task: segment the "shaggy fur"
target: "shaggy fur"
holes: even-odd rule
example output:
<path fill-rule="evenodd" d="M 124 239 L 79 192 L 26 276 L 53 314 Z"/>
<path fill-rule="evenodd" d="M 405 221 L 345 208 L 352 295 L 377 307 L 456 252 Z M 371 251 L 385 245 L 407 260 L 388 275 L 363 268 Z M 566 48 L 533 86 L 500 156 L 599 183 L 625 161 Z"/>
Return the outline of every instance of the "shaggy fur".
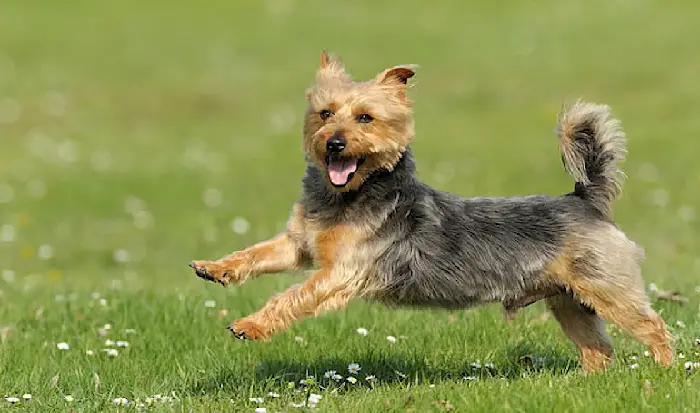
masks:
<path fill-rule="evenodd" d="M 412 104 L 406 93 L 408 80 L 414 75 L 414 66 L 399 66 L 380 72 L 372 81 L 354 82 L 338 59 L 323 54 L 314 85 L 309 89 L 303 144 L 307 165 L 301 197 L 293 207 L 287 230 L 273 239 L 215 261 L 192 261 L 197 276 L 226 285 L 266 273 L 306 268 L 315 262 L 319 267 L 304 283 L 272 298 L 260 311 L 232 323 L 230 329 L 238 338 L 265 339 L 287 328 L 293 321 L 345 306 L 352 298 L 361 297 L 394 306 L 461 308 L 501 301 L 508 314 L 543 298 L 564 331 L 579 348 L 583 367 L 590 372 L 604 369 L 612 360 L 613 348 L 602 319 L 616 323 L 649 348 L 658 363 L 669 366 L 672 359 L 671 338 L 662 319 L 650 306 L 639 270 L 644 252 L 612 222 L 611 205 L 620 192 L 623 175 L 617 164 L 626 156 L 625 136 L 618 120 L 611 118 L 608 106 L 579 102 L 562 111 L 557 128 L 564 167 L 576 181 L 574 191 L 560 196 L 539 195 L 502 198 L 464 198 L 434 189 L 418 179 L 410 144 L 414 136 Z"/>

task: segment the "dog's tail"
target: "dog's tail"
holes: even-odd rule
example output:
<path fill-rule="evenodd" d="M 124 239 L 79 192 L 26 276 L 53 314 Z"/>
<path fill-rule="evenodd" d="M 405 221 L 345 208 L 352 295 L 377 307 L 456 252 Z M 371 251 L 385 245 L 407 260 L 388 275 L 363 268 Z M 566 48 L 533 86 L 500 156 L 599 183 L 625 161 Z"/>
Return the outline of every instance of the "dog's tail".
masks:
<path fill-rule="evenodd" d="M 579 101 L 564 109 L 559 116 L 556 133 L 559 137 L 559 147 L 564 168 L 576 181 L 574 193 L 589 202 L 605 216 L 611 216 L 611 204 L 619 196 L 625 175 L 617 164 L 624 160 L 627 152 L 626 139 L 619 120 L 612 118 L 609 106 Z"/>

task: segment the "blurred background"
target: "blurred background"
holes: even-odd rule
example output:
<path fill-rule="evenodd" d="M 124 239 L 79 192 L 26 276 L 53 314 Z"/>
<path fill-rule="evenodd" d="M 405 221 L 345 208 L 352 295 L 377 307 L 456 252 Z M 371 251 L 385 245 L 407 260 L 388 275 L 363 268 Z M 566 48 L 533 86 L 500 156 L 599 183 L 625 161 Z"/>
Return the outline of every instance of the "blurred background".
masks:
<path fill-rule="evenodd" d="M 389 1 L 317 2 L 293 0 L 239 1 L 103 2 L 72 0 L 56 2 L 25 0 L 0 3 L 0 269 L 5 284 L 22 279 L 22 288 L 67 289 L 112 285 L 166 291 L 183 288 L 209 288 L 191 274 L 187 264 L 192 259 L 213 259 L 281 231 L 303 175 L 301 132 L 305 89 L 312 82 L 322 48 L 337 53 L 355 78 L 366 79 L 387 67 L 408 62 L 421 65 L 411 94 L 415 101 L 417 132 L 414 148 L 421 178 L 436 187 L 464 195 L 515 195 L 568 192 L 574 184 L 561 167 L 553 128 L 561 105 L 579 97 L 610 104 L 628 133 L 630 152 L 624 168 L 630 178 L 614 211 L 621 226 L 647 249 L 646 279 L 672 288 L 691 289 L 700 277 L 697 212 L 700 175 L 698 48 L 697 4 L 686 0 L 671 3 L 649 0 L 531 1 Z"/>

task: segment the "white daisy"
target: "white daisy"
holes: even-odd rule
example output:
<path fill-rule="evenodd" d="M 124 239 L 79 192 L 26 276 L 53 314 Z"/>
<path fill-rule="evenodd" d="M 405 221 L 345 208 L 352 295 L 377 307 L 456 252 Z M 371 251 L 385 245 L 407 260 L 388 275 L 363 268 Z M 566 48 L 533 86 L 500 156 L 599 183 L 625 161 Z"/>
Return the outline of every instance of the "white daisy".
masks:
<path fill-rule="evenodd" d="M 111 349 L 104 349 L 101 351 L 105 352 L 107 356 L 112 357 L 117 357 L 119 353 L 117 349 L 109 348 Z"/>
<path fill-rule="evenodd" d="M 129 347 L 129 343 L 126 341 L 117 341 L 116 344 L 117 347 L 125 347 L 123 348 Z"/>
<path fill-rule="evenodd" d="M 300 384 L 305 386 L 309 386 L 313 385 L 316 381 L 315 377 L 311 376 L 307 376 L 307 378 L 299 381 Z"/>
<path fill-rule="evenodd" d="M 26 401 L 28 401 L 32 399 L 32 395 L 27 393 L 28 394 L 25 394 L 21 397 Z"/>
<path fill-rule="evenodd" d="M 115 346 L 115 341 L 109 339 L 105 341 L 105 346 Z"/>
<path fill-rule="evenodd" d="M 70 347 L 68 343 L 64 342 L 59 342 L 61 343 L 57 343 L 57 345 L 56 345 L 59 350 L 63 350 L 65 351 L 70 350 Z"/>
<path fill-rule="evenodd" d="M 636 363 L 633 364 L 628 367 L 631 369 L 635 369 L 639 367 L 640 366 Z"/>
<path fill-rule="evenodd" d="M 308 407 L 312 409 L 315 408 L 319 401 L 321 400 L 322 396 L 318 394 L 311 393 L 308 398 Z"/>
<path fill-rule="evenodd" d="M 681 320 L 677 320 L 676 323 L 676 325 L 680 328 L 686 328 L 686 326 L 685 322 Z"/>
<path fill-rule="evenodd" d="M 273 392 L 268 392 L 267 396 L 273 398 L 279 398 L 281 394 Z"/>
<path fill-rule="evenodd" d="M 3 270 L 2 273 L 2 278 L 7 282 L 13 282 L 15 278 L 15 272 L 11 270 Z"/>
<path fill-rule="evenodd" d="M 128 399 L 121 397 L 113 399 L 113 404 L 120 405 L 128 405 L 129 403 Z"/>
<path fill-rule="evenodd" d="M 389 342 L 394 343 L 396 343 L 397 340 L 396 337 L 392 336 L 387 336 L 386 338 Z"/>
<path fill-rule="evenodd" d="M 355 384 L 357 381 L 358 380 L 354 377 L 351 376 L 346 379 L 346 380 L 352 384 Z"/>
<path fill-rule="evenodd" d="M 74 401 L 74 397 L 71 395 L 65 395 L 64 398 L 65 401 L 68 402 L 72 402 Z"/>
<path fill-rule="evenodd" d="M 249 398 L 249 401 L 252 402 L 260 404 L 264 403 L 264 399 L 262 397 L 259 397 L 255 398 Z"/>
<path fill-rule="evenodd" d="M 357 374 L 361 369 L 360 365 L 356 363 L 352 363 L 348 365 L 348 372 L 351 374 Z"/>
<path fill-rule="evenodd" d="M 94 354 L 94 351 L 92 350 L 88 350 L 90 349 L 86 350 L 86 355 L 91 356 L 95 355 Z"/>
<path fill-rule="evenodd" d="M 267 411 L 267 409 L 263 407 L 259 407 L 254 410 L 255 412 L 256 413 L 266 413 Z"/>
<path fill-rule="evenodd" d="M 700 362 L 690 362 L 690 361 L 684 363 L 684 367 L 686 371 L 691 372 L 696 371 L 694 370 L 700 369 Z"/>
<path fill-rule="evenodd" d="M 208 300 L 204 302 L 204 306 L 208 308 L 212 308 L 216 307 L 216 301 L 212 300 Z"/>
<path fill-rule="evenodd" d="M 236 217 L 231 223 L 231 227 L 234 232 L 238 234 L 244 234 L 248 232 L 249 228 L 249 223 L 245 218 L 241 217 Z"/>
<path fill-rule="evenodd" d="M 368 334 L 368 330 L 364 328 L 357 328 L 356 331 L 359 334 L 363 336 L 367 336 Z"/>
<path fill-rule="evenodd" d="M 296 343 L 300 343 L 300 344 L 304 342 L 304 339 L 303 338 L 299 336 L 295 336 L 295 341 Z"/>
<path fill-rule="evenodd" d="M 324 373 L 324 378 L 328 378 L 329 379 L 335 376 L 338 373 L 334 370 L 329 370 Z"/>
<path fill-rule="evenodd" d="M 17 403 L 21 400 L 19 398 L 15 397 L 5 397 L 5 400 L 10 403 L 15 404 L 13 403 Z"/>

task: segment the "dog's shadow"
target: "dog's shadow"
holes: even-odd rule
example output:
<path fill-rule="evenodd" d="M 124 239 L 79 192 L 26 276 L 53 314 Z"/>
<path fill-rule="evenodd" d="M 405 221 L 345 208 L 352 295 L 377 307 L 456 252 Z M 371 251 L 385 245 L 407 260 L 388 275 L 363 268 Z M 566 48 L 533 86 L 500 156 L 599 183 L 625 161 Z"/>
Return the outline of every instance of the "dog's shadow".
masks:
<path fill-rule="evenodd" d="M 538 374 L 564 375 L 579 368 L 578 361 L 562 354 L 538 355 L 530 345 L 522 344 L 508 349 L 502 362 L 498 364 L 465 362 L 457 368 L 445 369 L 428 365 L 423 355 L 411 353 L 395 354 L 388 358 L 370 352 L 351 360 L 328 357 L 321 357 L 304 362 L 282 357 L 268 358 L 255 367 L 253 377 L 232 369 L 223 370 L 195 383 L 190 389 L 193 394 L 201 394 L 213 391 L 235 392 L 251 386 L 251 379 L 257 382 L 266 383 L 267 388 L 285 388 L 291 383 L 298 386 L 310 377 L 321 386 L 341 386 L 348 375 L 357 378 L 358 384 L 351 386 L 342 386 L 348 390 L 366 388 L 374 383 L 389 384 L 411 383 L 415 385 L 445 382 L 474 382 L 480 380 L 516 380 Z M 355 363 L 360 366 L 360 371 L 351 375 L 347 369 L 349 363 Z M 342 378 L 324 377 L 325 373 L 335 369 Z"/>

